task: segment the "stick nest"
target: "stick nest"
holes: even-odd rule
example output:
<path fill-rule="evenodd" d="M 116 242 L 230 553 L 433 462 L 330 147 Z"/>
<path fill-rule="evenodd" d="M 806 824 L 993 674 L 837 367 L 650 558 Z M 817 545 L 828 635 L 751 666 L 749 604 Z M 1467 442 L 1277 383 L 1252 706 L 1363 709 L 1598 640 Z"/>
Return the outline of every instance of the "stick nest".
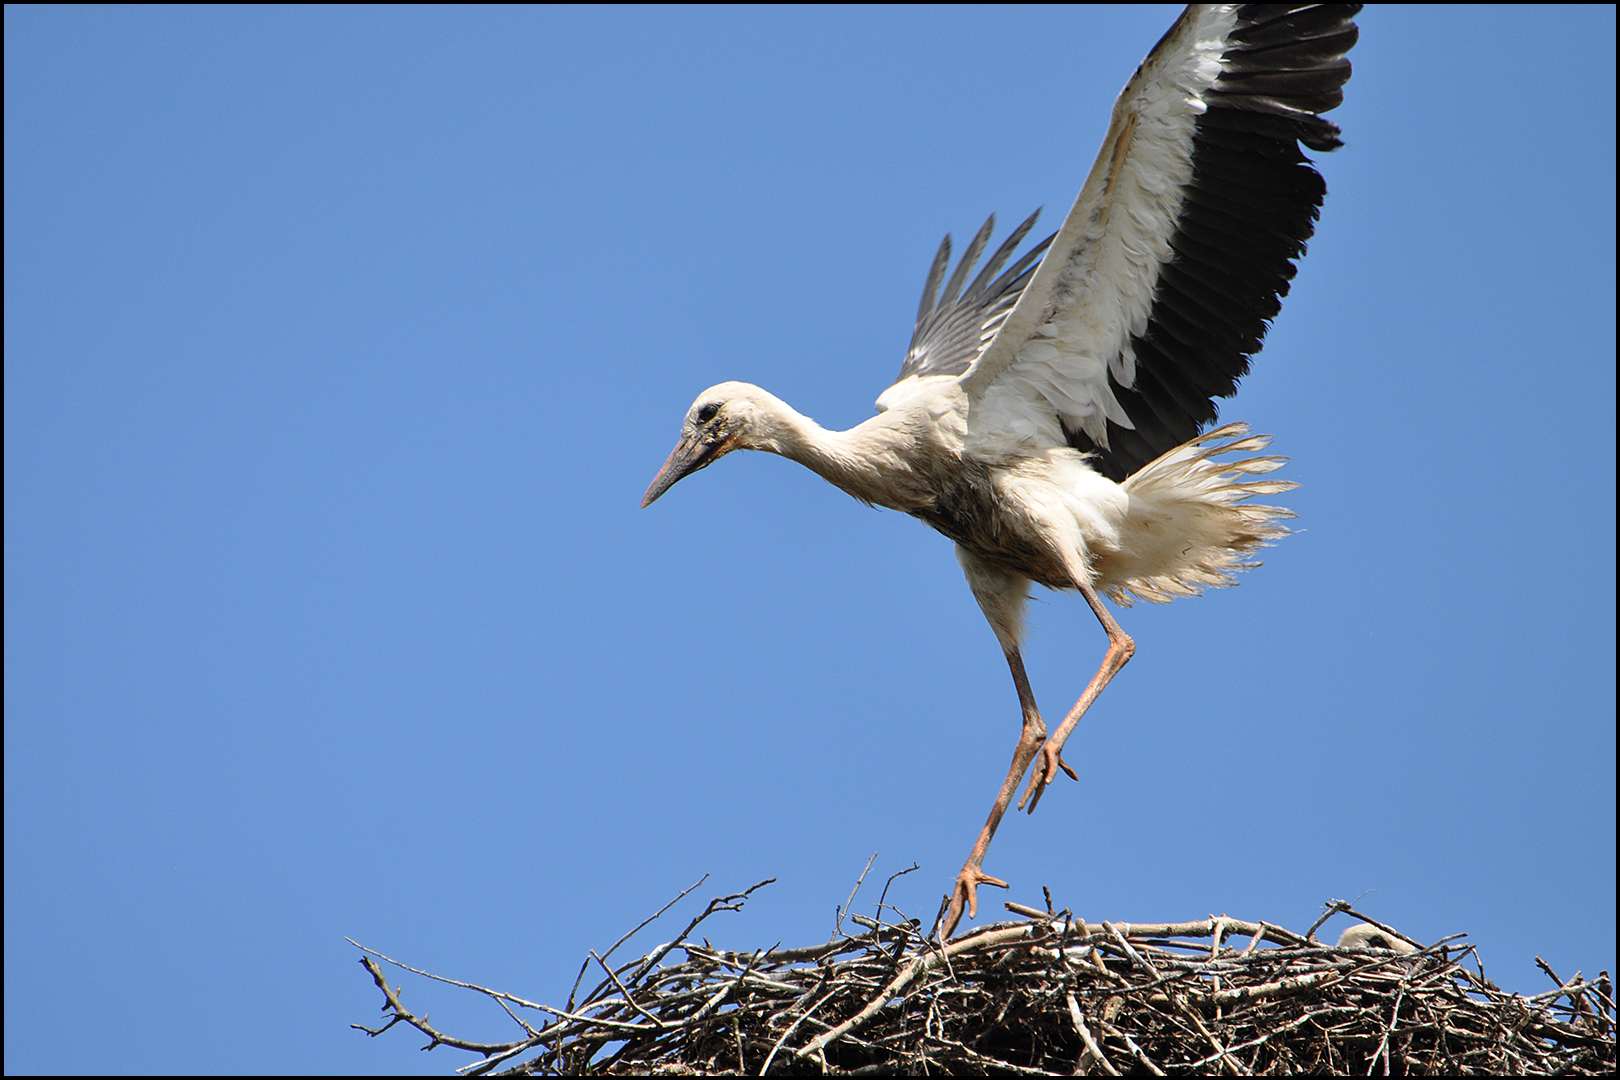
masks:
<path fill-rule="evenodd" d="M 609 968 L 610 950 L 585 962 L 602 977 L 595 989 L 559 1008 L 486 988 L 417 972 L 492 997 L 523 1030 L 522 1039 L 478 1044 L 437 1031 L 405 1008 L 372 956 L 406 967 L 368 949 L 362 961 L 385 996 L 386 1026 L 360 1029 L 376 1035 L 403 1021 L 442 1044 L 481 1055 L 458 1072 L 595 1075 L 1152 1074 L 1613 1074 L 1616 1066 L 1615 1012 L 1610 977 L 1561 979 L 1543 963 L 1556 988 L 1529 998 L 1504 992 L 1486 978 L 1474 948 L 1449 938 L 1425 947 L 1370 919 L 1357 944 L 1325 945 L 1313 933 L 1329 915 L 1342 911 L 1366 920 L 1339 900 L 1303 936 L 1273 925 L 1219 917 L 1178 924 L 1089 923 L 1071 914 L 1006 905 L 1021 919 L 984 926 L 942 945 L 899 914 L 888 920 L 846 916 L 861 931 L 809 948 L 726 951 L 691 935 L 713 913 L 740 908 L 750 891 L 716 898 L 678 937 L 637 959 Z"/>

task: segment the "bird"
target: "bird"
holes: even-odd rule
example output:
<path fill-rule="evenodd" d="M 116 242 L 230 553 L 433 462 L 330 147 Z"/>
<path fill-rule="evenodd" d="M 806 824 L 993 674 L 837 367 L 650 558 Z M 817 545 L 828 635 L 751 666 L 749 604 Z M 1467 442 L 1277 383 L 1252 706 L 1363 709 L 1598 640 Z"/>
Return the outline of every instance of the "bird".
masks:
<path fill-rule="evenodd" d="M 1367 923 L 1359 923 L 1346 929 L 1340 936 L 1336 944 L 1339 948 L 1354 947 L 1366 947 L 1387 949 L 1403 953 L 1411 953 L 1417 951 L 1416 947 L 1410 943 Z"/>
<path fill-rule="evenodd" d="M 847 431 L 827 430 L 758 386 L 730 380 L 702 391 L 686 413 L 678 441 L 641 500 L 648 507 L 680 480 L 738 450 L 766 451 L 797 461 L 863 503 L 910 513 L 950 539 L 973 595 L 1003 651 L 1020 702 L 1021 728 L 1010 768 L 935 926 L 939 941 L 949 940 L 964 914 L 977 919 L 978 885 L 1009 886 L 982 867 L 989 846 L 1026 773 L 1030 777 L 1018 805 L 1032 813 L 1059 772 L 1079 779 L 1061 751 L 1090 705 L 1133 656 L 1136 645 L 1103 603 L 1164 602 L 1235 583 L 1234 572 L 1253 568 L 1257 551 L 1287 533 L 1285 508 L 1249 502 L 1298 486 L 1269 476 L 1286 459 L 1262 453 L 1271 441 L 1238 422 L 1216 427 L 1217 399 L 1233 396 L 1289 288 L 1326 196 L 1325 182 L 1304 150 L 1327 152 L 1342 146 L 1341 129 L 1321 115 L 1342 103 L 1360 5 L 1189 5 L 1138 67 L 1115 102 L 1104 142 L 1061 228 L 1012 261 L 1041 211 L 1022 221 L 973 275 L 995 229 L 992 214 L 951 269 L 952 238 L 947 234 L 929 267 L 911 343 L 897 379 L 877 397 L 877 414 Z M 1020 655 L 1023 616 L 1032 583 L 1082 595 L 1108 638 L 1102 663 L 1057 729 L 1047 732 Z"/>

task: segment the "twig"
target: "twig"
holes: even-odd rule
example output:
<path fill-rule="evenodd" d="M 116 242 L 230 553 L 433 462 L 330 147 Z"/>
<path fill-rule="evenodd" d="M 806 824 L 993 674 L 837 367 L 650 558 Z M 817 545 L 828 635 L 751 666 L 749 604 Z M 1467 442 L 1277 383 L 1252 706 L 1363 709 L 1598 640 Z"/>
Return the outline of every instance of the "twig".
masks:
<path fill-rule="evenodd" d="M 875 851 L 863 869 L 844 905 L 837 910 L 835 922 L 834 937 L 838 937 L 842 933 L 841 925 L 844 914 L 850 909 L 863 881 L 877 855 Z"/>
<path fill-rule="evenodd" d="M 630 1007 L 656 1025 L 660 1027 L 667 1026 L 661 1020 L 636 1003 L 629 989 L 620 981 L 615 973 L 607 967 L 605 961 L 592 950 L 589 954 L 602 968 L 609 978 L 619 990 Z"/>
<path fill-rule="evenodd" d="M 1310 927 L 1305 934 L 1307 940 L 1316 941 L 1315 933 L 1332 915 L 1349 910 L 1349 902 L 1331 899 L 1326 902 L 1324 912 Z"/>
<path fill-rule="evenodd" d="M 651 916 L 645 919 L 611 946 L 602 956 L 604 960 L 642 929 L 660 917 L 682 899 L 704 883 L 711 874 L 705 873 L 696 883 L 681 892 Z M 582 966 L 569 997 L 568 1009 L 573 1009 L 580 981 L 589 963 L 588 958 Z"/>
<path fill-rule="evenodd" d="M 1089 1054 L 1110 1076 L 1121 1076 L 1119 1072 L 1108 1060 L 1096 1042 L 1083 1019 L 1077 1001 L 1072 991 L 1065 996 L 1071 1020 L 1075 1029 L 1080 1036 Z"/>
<path fill-rule="evenodd" d="M 886 882 L 877 905 L 875 915 L 881 921 L 887 893 L 893 882 L 899 877 L 920 869 L 920 865 L 915 862 L 911 866 L 890 875 Z"/>
<path fill-rule="evenodd" d="M 481 1053 L 495 1053 L 511 1048 L 514 1043 L 488 1044 L 467 1041 L 444 1035 L 427 1024 L 427 1016 L 418 1017 L 404 1008 L 398 996 L 399 989 L 390 989 L 379 966 L 368 956 L 362 956 L 361 962 L 372 976 L 376 985 L 383 991 L 387 1003 L 385 1007 L 393 1011 L 394 1017 L 382 1028 L 374 1030 L 358 1024 L 351 1024 L 351 1028 L 366 1031 L 372 1038 L 380 1035 L 402 1020 L 429 1036 L 432 1041 L 425 1049 L 430 1049 L 438 1045 L 445 1045 Z"/>
<path fill-rule="evenodd" d="M 1020 927 L 1003 930 L 985 932 L 951 943 L 938 951 L 919 955 L 875 998 L 858 1014 L 824 1035 L 820 1036 L 805 1048 L 797 1052 L 797 1056 L 804 1057 L 821 1050 L 838 1038 L 868 1020 L 917 975 L 931 969 L 947 957 L 963 953 L 971 949 L 1022 939 L 1029 935 L 1031 927 Z"/>

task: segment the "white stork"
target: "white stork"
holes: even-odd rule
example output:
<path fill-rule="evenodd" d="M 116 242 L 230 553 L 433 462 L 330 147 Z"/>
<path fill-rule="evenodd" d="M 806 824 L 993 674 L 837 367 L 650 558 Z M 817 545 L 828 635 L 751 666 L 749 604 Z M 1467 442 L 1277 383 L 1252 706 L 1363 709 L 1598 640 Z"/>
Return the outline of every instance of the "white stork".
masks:
<path fill-rule="evenodd" d="M 1340 146 L 1339 128 L 1319 115 L 1341 104 L 1359 5 L 1193 5 L 1182 14 L 1124 86 L 1096 162 L 1061 228 L 999 274 L 1036 220 L 1025 220 L 967 283 L 993 232 L 992 215 L 944 282 L 952 245 L 947 235 L 928 273 L 911 346 L 897 380 L 877 400 L 878 415 L 847 431 L 828 431 L 757 386 L 727 381 L 700 393 L 685 417 L 680 440 L 644 495 L 645 507 L 683 477 L 738 449 L 769 451 L 798 461 L 861 501 L 910 513 L 953 540 L 967 581 L 1005 654 L 1021 704 L 1023 725 L 1007 777 L 955 885 L 939 937 L 949 938 L 965 909 L 976 918 L 977 884 L 1007 884 L 983 872 L 983 855 L 1036 753 L 1042 758 L 1018 805 L 1032 810 L 1060 769 L 1076 777 L 1060 753 L 1075 724 L 1136 648 L 1100 600 L 1164 602 L 1230 583 L 1263 544 L 1286 533 L 1284 509 L 1244 501 L 1292 489 L 1294 483 L 1244 479 L 1278 469 L 1284 459 L 1264 455 L 1217 463 L 1217 454 L 1254 454 L 1270 442 L 1237 423 L 1199 434 L 1218 415 L 1214 399 L 1232 395 L 1287 292 L 1326 191 L 1299 145 L 1323 152 Z M 1081 592 L 1108 636 L 1107 656 L 1064 721 L 1048 738 L 1019 654 L 1022 618 L 1030 583 Z"/>
<path fill-rule="evenodd" d="M 1360 923 L 1346 929 L 1337 940 L 1337 947 L 1366 947 L 1387 949 L 1403 953 L 1412 953 L 1418 951 L 1411 943 L 1396 937 L 1368 923 Z"/>

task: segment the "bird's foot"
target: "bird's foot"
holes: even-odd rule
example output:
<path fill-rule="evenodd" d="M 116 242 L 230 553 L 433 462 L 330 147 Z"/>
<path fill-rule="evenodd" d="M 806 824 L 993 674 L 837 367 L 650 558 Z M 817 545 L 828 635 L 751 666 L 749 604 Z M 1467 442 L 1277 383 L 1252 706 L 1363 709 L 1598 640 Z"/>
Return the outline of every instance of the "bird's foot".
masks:
<path fill-rule="evenodd" d="M 1061 749 L 1049 741 L 1043 745 L 1041 753 L 1041 768 L 1025 792 L 1020 804 L 1020 809 L 1026 809 L 1029 814 L 1033 813 L 1045 789 L 1056 777 L 1060 769 L 1072 779 L 1078 781 L 1078 776 L 1074 769 L 1061 759 Z"/>
<path fill-rule="evenodd" d="M 984 873 L 977 868 L 967 864 L 958 875 L 947 913 L 939 928 L 938 938 L 941 942 L 948 941 L 960 920 L 965 908 L 970 918 L 976 918 L 977 906 L 976 888 L 981 883 L 1003 888 L 1010 888 L 1007 882 Z"/>

